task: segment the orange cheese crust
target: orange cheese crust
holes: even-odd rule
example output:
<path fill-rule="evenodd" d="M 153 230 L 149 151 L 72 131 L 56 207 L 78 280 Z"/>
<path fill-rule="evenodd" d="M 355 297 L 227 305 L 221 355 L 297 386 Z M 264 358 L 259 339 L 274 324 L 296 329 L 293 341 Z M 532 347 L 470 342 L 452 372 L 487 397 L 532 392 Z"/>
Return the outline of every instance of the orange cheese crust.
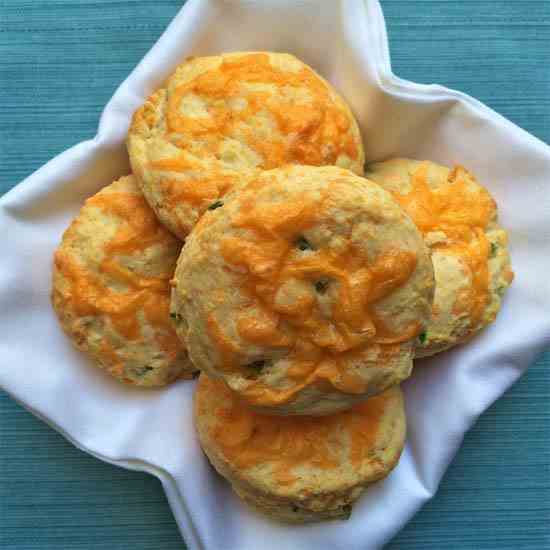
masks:
<path fill-rule="evenodd" d="M 451 170 L 427 161 L 421 162 L 404 159 L 396 159 L 369 166 L 369 177 L 386 188 L 417 225 L 434 253 L 434 262 L 441 262 L 440 277 L 455 277 L 464 281 L 454 297 L 452 308 L 446 312 L 448 300 L 438 299 L 437 291 L 433 309 L 433 323 L 428 329 L 424 345 L 427 352 L 430 348 L 430 334 L 436 339 L 439 330 L 442 334 L 453 329 L 442 325 L 448 322 L 439 319 L 459 319 L 468 325 L 460 328 L 458 339 L 466 338 L 494 319 L 500 303 L 495 287 L 501 284 L 506 287 L 512 282 L 513 274 L 509 266 L 509 257 L 505 249 L 506 235 L 496 223 L 497 215 L 496 203 L 487 190 L 477 183 L 473 175 L 461 166 L 456 166 Z M 435 282 L 441 286 L 440 295 L 444 294 L 448 281 L 441 279 Z M 450 256 L 455 258 L 452 264 L 442 261 Z M 491 259 L 496 257 L 498 248 L 499 255 L 491 269 Z M 437 351 L 440 344 L 433 342 L 433 349 Z M 454 265 L 456 273 L 451 272 L 449 265 Z M 451 336 L 448 343 L 454 343 Z M 501 279 L 501 283 L 494 282 Z"/>
<path fill-rule="evenodd" d="M 315 202 L 299 196 L 273 206 L 255 206 L 256 193 L 270 180 L 256 180 L 249 185 L 243 195 L 239 214 L 232 219 L 232 226 L 248 230 L 246 238 L 223 237 L 220 246 L 222 256 L 227 263 L 247 270 L 241 289 L 250 300 L 262 305 L 262 312 L 251 317 L 245 310 L 237 314 L 238 331 L 243 340 L 269 347 L 287 347 L 293 349 L 287 358 L 291 365 L 287 373 L 294 383 L 292 389 L 272 391 L 259 381 L 249 386 L 243 394 L 252 405 L 269 405 L 286 402 L 307 385 L 325 381 L 344 393 L 359 394 L 366 392 L 366 382 L 348 372 L 345 355 L 369 345 L 381 345 L 382 354 L 396 352 L 394 344 L 411 340 L 421 331 L 423 325 L 416 323 L 400 334 L 388 334 L 383 322 L 369 306 L 385 297 L 408 280 L 416 267 L 416 253 L 391 247 L 370 265 L 361 251 L 353 246 L 350 235 L 337 251 L 325 250 L 316 251 L 306 257 L 298 257 L 294 252 L 297 236 L 313 226 L 326 214 L 326 203 L 347 190 L 337 179 Z M 334 320 L 330 325 L 313 293 L 304 293 L 295 296 L 291 303 L 278 304 L 277 298 L 287 283 L 296 279 L 314 284 L 328 278 L 338 281 L 338 295 L 332 308 Z M 238 366 L 238 359 L 229 347 L 212 314 L 208 320 L 210 335 L 225 356 L 221 368 L 231 370 Z"/>
<path fill-rule="evenodd" d="M 110 187 L 87 200 L 80 214 L 71 224 L 54 256 L 54 280 L 53 297 L 54 305 L 68 333 L 72 336 L 78 335 L 79 347 L 90 351 L 88 338 L 83 327 L 99 322 L 102 327 L 92 353 L 109 372 L 128 383 L 141 383 L 139 377 L 134 377 L 127 369 L 128 347 L 153 346 L 157 354 L 162 355 L 166 370 L 174 377 L 191 374 L 190 363 L 170 321 L 169 314 L 170 282 L 181 245 L 167 230 L 160 225 L 135 184 L 133 178 L 122 178 L 114 187 Z M 134 265 L 135 260 L 143 259 L 158 250 L 161 257 L 154 265 L 140 269 L 140 264 Z M 162 373 L 153 377 L 154 367 L 143 365 L 150 374 L 147 378 L 155 385 L 166 381 Z M 102 238 L 102 224 L 110 224 L 116 229 L 111 237 Z M 102 221 L 98 223 L 97 214 L 99 210 Z"/>
<path fill-rule="evenodd" d="M 396 465 L 404 445 L 406 428 L 403 401 L 399 388 L 395 387 L 346 411 L 323 417 L 285 417 L 259 414 L 251 410 L 220 380 L 210 378 L 202 374 L 196 388 L 194 408 L 195 420 L 201 446 L 218 472 L 229 480 L 238 495 L 255 508 L 276 519 L 293 522 L 300 522 L 349 517 L 351 505 L 370 484 L 386 476 Z"/>
<path fill-rule="evenodd" d="M 406 195 L 394 190 L 393 196 L 411 217 L 424 235 L 432 231 L 441 230 L 447 235 L 446 242 L 434 244 L 435 249 L 442 249 L 449 253 L 460 255 L 468 265 L 473 276 L 472 283 L 469 289 L 457 302 L 457 313 L 466 310 L 474 326 L 479 323 L 488 302 L 488 268 L 489 246 L 485 233 L 489 223 L 496 215 L 496 204 L 485 188 L 479 186 L 473 187 L 469 185 L 465 177 L 468 173 L 464 167 L 456 166 L 451 172 L 446 184 L 436 189 L 429 188 L 426 178 L 428 164 L 424 163 L 411 175 L 411 189 Z"/>
<path fill-rule="evenodd" d="M 342 151 L 352 159 L 357 160 L 360 154 L 357 142 L 349 131 L 351 123 L 348 113 L 333 100 L 327 84 L 313 71 L 305 65 L 297 72 L 286 70 L 271 63 L 268 53 L 251 53 L 223 58 L 221 64 L 215 68 L 202 73 L 193 79 L 175 87 L 168 100 L 166 116 L 166 134 L 177 133 L 185 135 L 185 139 L 197 139 L 214 134 L 218 138 L 233 137 L 238 127 L 245 124 L 260 111 L 268 111 L 276 122 L 280 137 L 260 139 L 249 129 L 245 132 L 247 145 L 263 159 L 260 168 L 269 169 L 291 163 L 313 165 L 334 164 Z M 279 91 L 290 88 L 307 89 L 311 97 L 307 103 L 287 102 L 269 92 L 242 90 L 245 83 L 251 85 L 272 85 Z M 190 117 L 182 113 L 182 100 L 189 94 L 197 95 L 208 103 L 208 115 L 203 117 Z M 246 99 L 246 107 L 228 112 L 227 102 L 233 98 Z M 207 151 L 215 154 L 218 145 L 215 141 L 207 144 Z M 282 140 L 290 135 L 293 139 L 286 143 Z"/>
<path fill-rule="evenodd" d="M 151 205 L 172 231 L 184 238 L 207 207 L 241 182 L 246 172 L 257 169 L 269 169 L 291 163 L 314 165 L 328 165 L 342 163 L 359 174 L 363 171 L 364 155 L 357 125 L 347 106 L 328 84 L 309 67 L 290 55 L 262 52 L 226 54 L 215 57 L 193 58 L 184 63 L 168 81 L 165 88 L 155 94 L 136 112 L 129 132 L 128 145 L 132 166 Z"/>
<path fill-rule="evenodd" d="M 395 399 L 391 392 L 386 392 L 356 405 L 350 410 L 323 417 L 310 416 L 285 417 L 259 414 L 250 409 L 231 392 L 223 382 L 203 375 L 200 379 L 196 397 L 196 414 L 211 416 L 210 436 L 216 443 L 220 452 L 239 471 L 263 464 L 270 464 L 275 482 L 283 485 L 295 482 L 297 478 L 294 469 L 300 466 L 312 466 L 320 470 L 333 470 L 340 467 L 342 459 L 341 446 L 334 444 L 334 439 L 347 439 L 348 452 L 347 459 L 354 468 L 359 468 L 364 461 L 368 459 L 378 437 L 382 418 L 389 403 Z"/>
<path fill-rule="evenodd" d="M 363 194 L 372 191 L 368 183 L 344 170 L 326 168 L 331 176 L 326 186 L 289 192 L 270 203 L 266 199 L 278 183 L 267 172 L 251 182 L 232 197 L 235 207 L 228 207 L 229 199 L 221 210 L 228 211 L 228 229 L 224 229 L 216 248 L 236 290 L 240 295 L 240 301 L 230 313 L 237 339 L 225 329 L 226 316 L 213 307 L 204 320 L 205 331 L 217 354 L 216 368 L 222 376 L 242 376 L 248 380 L 238 390 L 242 398 L 256 407 L 273 407 L 292 402 L 301 391 L 314 385 L 320 392 L 333 391 L 359 396 L 369 393 L 370 380 L 356 371 L 367 356 L 374 354 L 382 362 L 389 364 L 403 354 L 406 347 L 423 328 L 425 319 L 422 314 L 415 316 L 397 331 L 386 326 L 391 317 L 378 306 L 418 276 L 418 255 L 422 258 L 419 270 L 426 271 L 424 294 L 425 305 L 429 308 L 432 292 L 431 267 L 419 235 L 415 245 L 405 241 L 403 246 L 393 236 L 376 254 L 354 235 L 352 223 L 345 229 L 331 218 L 341 199 L 350 193 L 360 204 Z M 276 356 L 284 354 L 286 384 L 276 387 L 260 377 L 250 377 L 250 367 L 242 363 L 248 346 L 268 350 Z M 319 246 L 304 253 L 297 246 L 300 236 L 317 231 L 320 226 L 327 233 L 338 233 L 329 246 Z M 216 218 L 216 211 L 202 218 L 192 236 L 200 241 Z M 287 173 L 300 179 L 300 169 L 290 167 L 273 171 L 275 179 Z M 350 209 L 343 208 L 344 215 L 361 219 L 362 210 L 351 202 Z M 376 218 L 380 206 L 373 194 L 371 209 Z M 395 216 L 404 218 L 394 204 Z M 415 238 L 414 227 L 409 221 L 412 231 L 412 242 Z M 380 190 L 383 200 L 392 200 Z"/>

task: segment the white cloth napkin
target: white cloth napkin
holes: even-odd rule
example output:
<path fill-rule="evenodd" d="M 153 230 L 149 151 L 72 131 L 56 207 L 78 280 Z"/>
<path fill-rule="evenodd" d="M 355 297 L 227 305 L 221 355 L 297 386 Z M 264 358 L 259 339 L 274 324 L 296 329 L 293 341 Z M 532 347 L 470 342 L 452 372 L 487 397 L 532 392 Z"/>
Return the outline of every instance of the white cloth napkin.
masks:
<path fill-rule="evenodd" d="M 550 339 L 550 148 L 470 97 L 438 86 L 419 85 L 398 79 L 391 73 L 384 21 L 377 1 L 190 0 L 153 48 L 114 95 L 102 114 L 97 137 L 65 151 L 0 199 L 0 231 L 4 240 L 0 275 L 0 386 L 82 449 L 112 463 L 153 473 L 161 480 L 186 543 L 191 549 L 256 550 L 376 549 L 388 541 L 435 491 L 445 470 L 470 426 L 522 373 Z M 510 245 L 516 278 L 495 324 L 466 346 L 417 364 L 413 377 L 405 385 L 408 420 L 408 443 L 397 469 L 384 481 L 370 488 L 355 507 L 350 521 L 292 527 L 274 523 L 246 509 L 210 467 L 198 446 L 191 417 L 192 382 L 179 382 L 165 390 L 147 391 L 122 386 L 91 365 L 83 355 L 75 351 L 58 326 L 49 301 L 52 254 L 64 229 L 87 197 L 129 170 L 124 141 L 131 114 L 185 57 L 233 50 L 270 50 L 291 52 L 313 66 L 342 92 L 359 120 L 369 162 L 397 155 L 467 165 L 491 191 L 499 203 L 501 223 L 510 231 Z"/>

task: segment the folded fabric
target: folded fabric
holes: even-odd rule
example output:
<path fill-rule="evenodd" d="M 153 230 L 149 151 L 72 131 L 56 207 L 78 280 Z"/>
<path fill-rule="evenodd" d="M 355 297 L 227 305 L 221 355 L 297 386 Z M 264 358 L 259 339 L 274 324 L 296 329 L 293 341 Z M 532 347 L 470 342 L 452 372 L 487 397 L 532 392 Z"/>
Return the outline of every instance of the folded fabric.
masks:
<path fill-rule="evenodd" d="M 6 236 L 0 271 L 0 386 L 82 449 L 108 462 L 153 473 L 161 480 L 188 547 L 212 550 L 326 549 L 376 549 L 388 541 L 435 491 L 449 462 L 475 419 L 521 375 L 539 352 L 550 343 L 550 197 L 550 148 L 470 97 L 438 86 L 419 85 L 396 78 L 391 72 L 384 21 L 377 1 L 345 0 L 330 2 L 261 0 L 189 0 L 150 52 L 114 94 L 103 113 L 96 138 L 71 148 L 42 167 L 0 200 L 0 230 Z M 509 231 L 511 256 L 516 278 L 496 322 L 467 345 L 417 363 L 413 376 L 404 386 L 408 419 L 408 443 L 398 466 L 388 478 L 370 488 L 354 508 L 351 519 L 303 526 L 289 526 L 273 522 L 245 507 L 209 465 L 198 444 L 190 412 L 194 382 L 181 381 L 165 389 L 147 390 L 123 386 L 89 364 L 71 345 L 58 326 L 49 300 L 52 255 L 66 226 L 88 196 L 130 170 L 124 143 L 131 114 L 186 56 L 237 50 L 268 50 L 293 52 L 329 80 L 349 102 L 360 124 L 368 162 L 396 156 L 429 159 L 448 165 L 459 163 L 469 168 L 497 199 L 501 224 Z"/>

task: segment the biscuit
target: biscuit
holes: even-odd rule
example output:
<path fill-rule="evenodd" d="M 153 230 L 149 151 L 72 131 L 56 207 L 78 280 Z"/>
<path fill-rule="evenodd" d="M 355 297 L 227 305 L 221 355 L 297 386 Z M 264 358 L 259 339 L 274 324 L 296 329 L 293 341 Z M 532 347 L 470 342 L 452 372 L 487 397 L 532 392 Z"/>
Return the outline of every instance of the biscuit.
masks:
<path fill-rule="evenodd" d="M 65 232 L 54 257 L 52 303 L 63 328 L 77 347 L 86 352 L 105 370 L 120 381 L 141 386 L 162 386 L 178 378 L 189 378 L 195 370 L 175 333 L 169 317 L 170 282 L 182 244 L 157 221 L 142 195 L 133 177 L 128 175 L 106 187 L 87 201 L 76 218 Z"/>
<path fill-rule="evenodd" d="M 417 357 L 429 356 L 468 340 L 496 318 L 503 296 L 513 279 L 507 244 L 507 233 L 498 225 L 496 203 L 486 189 L 478 183 L 474 176 L 460 165 L 452 169 L 427 161 L 422 162 L 408 159 L 394 159 L 384 162 L 373 164 L 368 167 L 368 177 L 388 190 L 412 218 L 423 234 L 426 242 L 431 247 L 436 281 L 436 288 L 431 321 L 426 331 L 418 337 L 416 353 Z"/>
<path fill-rule="evenodd" d="M 243 405 L 222 381 L 210 378 L 203 373 L 199 379 L 195 396 L 195 422 L 202 448 L 216 470 L 230 482 L 235 492 L 250 506 L 274 519 L 286 522 L 300 523 L 330 519 L 346 519 L 350 517 L 352 505 L 369 485 L 387 476 L 397 463 L 404 445 L 406 424 L 402 394 L 398 386 L 355 406 L 351 410 L 324 417 L 288 417 L 261 415 Z"/>
<path fill-rule="evenodd" d="M 273 414 L 330 414 L 397 384 L 410 375 L 414 341 L 429 320 L 434 288 L 433 271 L 429 253 L 416 226 L 384 189 L 348 171 L 335 167 L 293 166 L 261 172 L 242 188 L 226 196 L 217 209 L 205 213 L 189 237 L 178 260 L 171 306 L 179 336 L 184 340 L 194 365 L 211 376 L 223 378 L 230 388 L 258 410 Z"/>
<path fill-rule="evenodd" d="M 191 58 L 181 65 L 159 90 L 154 93 L 134 115 L 127 141 L 131 165 L 146 198 L 162 222 L 183 240 L 206 209 L 240 181 L 244 173 L 259 169 L 270 169 L 290 163 L 313 165 L 338 165 L 362 175 L 364 162 L 364 153 L 357 124 L 347 105 L 328 83 L 307 66 L 292 55 L 266 52 L 236 52 L 216 56 Z"/>

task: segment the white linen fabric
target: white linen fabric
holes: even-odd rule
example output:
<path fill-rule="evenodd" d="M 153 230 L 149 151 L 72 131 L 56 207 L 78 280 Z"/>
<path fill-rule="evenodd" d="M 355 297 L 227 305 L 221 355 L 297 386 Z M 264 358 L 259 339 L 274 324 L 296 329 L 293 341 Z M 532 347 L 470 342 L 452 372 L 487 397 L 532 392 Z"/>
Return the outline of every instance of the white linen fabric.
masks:
<path fill-rule="evenodd" d="M 415 84 L 396 78 L 391 72 L 385 27 L 379 3 L 369 0 L 341 0 L 321 3 L 314 0 L 189 0 L 153 48 L 113 96 L 102 114 L 97 136 L 60 154 L 0 199 L 0 229 L 5 247 L 0 266 L 0 387 L 82 449 L 108 462 L 153 473 L 161 480 L 186 543 L 191 549 L 260 550 L 377 549 L 390 539 L 437 489 L 440 479 L 470 426 L 523 372 L 550 340 L 550 148 L 469 96 L 439 86 Z M 351 520 L 303 526 L 287 526 L 273 522 L 247 509 L 208 464 L 199 447 L 192 422 L 193 382 L 182 381 L 162 390 L 145 390 L 122 386 L 95 367 L 72 346 L 59 327 L 49 301 L 52 255 L 64 230 L 85 199 L 129 170 L 124 141 L 132 113 L 186 56 L 237 50 L 269 50 L 294 53 L 328 79 L 346 97 L 359 121 L 369 162 L 395 156 L 431 159 L 444 164 L 461 163 L 473 171 L 499 201 L 501 223 L 510 232 L 510 248 L 516 277 L 496 322 L 468 345 L 418 363 L 411 379 L 405 384 L 409 441 L 398 466 L 388 478 L 369 489 L 354 508 Z"/>

